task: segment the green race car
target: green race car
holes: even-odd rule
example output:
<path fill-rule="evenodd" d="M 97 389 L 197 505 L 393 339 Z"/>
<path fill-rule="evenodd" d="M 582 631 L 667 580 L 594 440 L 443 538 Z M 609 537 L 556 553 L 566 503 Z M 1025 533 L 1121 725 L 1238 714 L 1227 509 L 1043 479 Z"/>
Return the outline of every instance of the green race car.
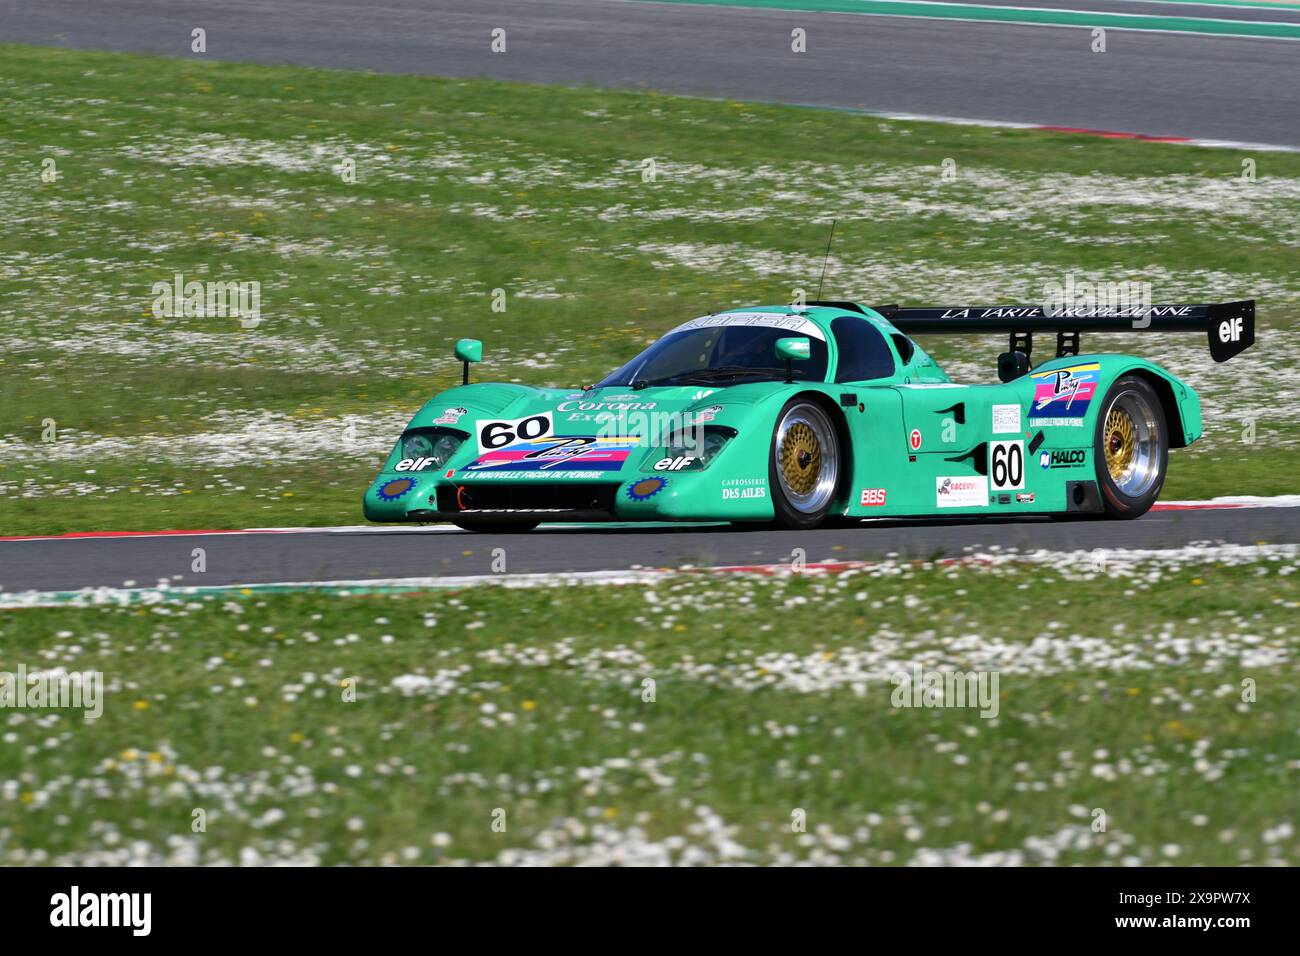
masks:
<path fill-rule="evenodd" d="M 1254 301 L 1222 304 L 1048 309 L 1041 307 L 868 308 L 851 302 L 813 302 L 804 307 L 759 307 L 712 314 L 681 324 L 598 384 L 568 390 L 469 381 L 469 365 L 483 358 L 480 341 L 458 341 L 455 356 L 464 363 L 464 384 L 433 397 L 412 419 L 362 500 L 366 519 L 379 522 L 450 522 L 469 530 L 527 530 L 544 521 L 733 521 L 809 529 L 831 518 L 1078 514 L 1131 518 L 1145 514 L 1162 490 L 1170 449 L 1187 446 L 1203 434 L 1199 398 L 1189 386 L 1155 363 L 1123 354 L 1079 354 L 1079 336 L 1086 331 L 1204 332 L 1217 362 L 1242 352 L 1254 341 Z M 1011 347 L 998 360 L 999 384 L 956 385 L 912 337 L 923 333 L 1008 333 Z M 1056 334 L 1056 357 L 1031 368 L 1033 333 Z"/>

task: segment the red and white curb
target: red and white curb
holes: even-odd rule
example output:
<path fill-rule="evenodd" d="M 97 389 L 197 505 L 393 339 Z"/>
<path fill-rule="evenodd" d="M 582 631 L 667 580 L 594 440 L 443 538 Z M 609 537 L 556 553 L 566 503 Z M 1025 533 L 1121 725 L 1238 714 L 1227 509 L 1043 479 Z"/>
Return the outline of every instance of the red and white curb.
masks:
<path fill-rule="evenodd" d="M 1281 495 L 1279 496 L 1224 496 L 1202 501 L 1181 501 L 1175 500 L 1159 502 L 1152 506 L 1151 511 L 1163 511 L 1252 508 L 1279 508 L 1300 507 L 1300 495 Z"/>
<path fill-rule="evenodd" d="M 32 535 L 0 536 L 0 542 L 141 538 L 172 536 L 246 535 L 273 534 L 320 534 L 391 533 L 422 534 L 435 533 L 470 534 L 450 525 L 410 526 L 359 525 L 355 526 L 337 526 L 230 529 L 176 529 L 141 531 L 113 530 L 74 532 L 52 535 Z M 1195 500 L 1158 502 L 1151 508 L 1153 512 L 1170 511 L 1258 508 L 1279 508 L 1300 507 L 1300 494 L 1274 496 L 1226 496 L 1205 500 Z M 583 524 L 567 525 L 559 524 L 547 525 L 548 529 L 579 531 L 595 527 L 610 529 L 619 527 L 619 522 L 597 525 Z M 681 527 L 703 524 L 682 522 Z M 635 530 L 638 525 L 628 524 L 627 529 Z"/>
<path fill-rule="evenodd" d="M 1155 135 L 1136 132 L 1104 130 L 1060 125 L 1047 125 L 1010 121 L 979 119 L 938 115 L 868 111 L 859 111 L 872 116 L 904 122 L 929 122 L 997 128 L 1017 129 L 1091 136 L 1110 139 L 1124 139 L 1136 141 L 1251 151 L 1300 152 L 1300 146 L 1295 146 L 1167 135 Z"/>

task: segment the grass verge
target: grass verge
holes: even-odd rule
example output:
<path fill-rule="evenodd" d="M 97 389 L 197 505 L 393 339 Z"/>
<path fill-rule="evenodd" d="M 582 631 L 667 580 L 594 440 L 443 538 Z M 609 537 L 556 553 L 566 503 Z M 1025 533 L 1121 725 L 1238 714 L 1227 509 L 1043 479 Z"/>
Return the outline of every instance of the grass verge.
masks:
<path fill-rule="evenodd" d="M 881 564 L 836 576 L 756 577 L 676 574 L 651 587 L 576 586 L 375 595 L 255 594 L 139 606 L 0 611 L 4 666 L 103 672 L 106 690 L 99 720 L 68 710 L 7 710 L 0 733 L 0 863 L 328 863 L 581 862 L 1256 864 L 1300 861 L 1293 805 L 1300 767 L 1295 549 L 1186 552 L 1138 562 L 1116 553 L 1102 574 L 1075 560 Z M 998 674 L 992 707 L 901 707 L 895 679 L 918 666 L 926 673 Z"/>

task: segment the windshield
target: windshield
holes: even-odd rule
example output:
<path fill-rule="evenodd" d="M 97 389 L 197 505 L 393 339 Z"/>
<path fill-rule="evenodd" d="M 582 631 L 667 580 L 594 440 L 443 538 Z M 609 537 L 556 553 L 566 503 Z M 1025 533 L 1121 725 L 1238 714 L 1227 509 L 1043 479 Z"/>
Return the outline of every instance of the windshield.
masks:
<path fill-rule="evenodd" d="M 776 356 L 775 345 L 779 339 L 797 334 L 788 329 L 753 325 L 719 325 L 674 331 L 660 339 L 625 365 L 597 383 L 597 387 L 615 386 L 641 388 L 656 385 L 723 384 L 778 379 L 783 381 L 786 375 L 786 362 Z M 793 379 L 807 381 L 824 381 L 827 367 L 827 346 L 822 338 L 810 337 L 811 351 L 810 359 L 793 362 Z"/>

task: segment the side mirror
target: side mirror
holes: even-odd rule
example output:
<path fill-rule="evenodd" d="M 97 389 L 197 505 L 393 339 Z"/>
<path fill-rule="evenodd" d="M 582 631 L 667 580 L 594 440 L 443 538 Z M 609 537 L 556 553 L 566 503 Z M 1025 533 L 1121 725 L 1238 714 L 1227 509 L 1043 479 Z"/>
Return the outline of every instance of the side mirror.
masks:
<path fill-rule="evenodd" d="M 481 340 L 465 338 L 457 341 L 454 350 L 455 357 L 463 363 L 463 384 L 469 384 L 469 364 L 481 362 L 483 349 Z"/>
<path fill-rule="evenodd" d="M 1029 372 L 1030 368 L 1029 356 L 1024 352 L 1017 350 L 999 354 L 998 362 L 998 374 L 1000 381 L 1006 383 L 1023 376 Z"/>
<path fill-rule="evenodd" d="M 777 357 L 785 360 L 787 374 L 786 383 L 793 383 L 793 361 L 801 361 L 808 360 L 811 356 L 811 344 L 809 338 L 800 336 L 796 337 L 783 337 L 775 342 L 775 352 Z"/>

